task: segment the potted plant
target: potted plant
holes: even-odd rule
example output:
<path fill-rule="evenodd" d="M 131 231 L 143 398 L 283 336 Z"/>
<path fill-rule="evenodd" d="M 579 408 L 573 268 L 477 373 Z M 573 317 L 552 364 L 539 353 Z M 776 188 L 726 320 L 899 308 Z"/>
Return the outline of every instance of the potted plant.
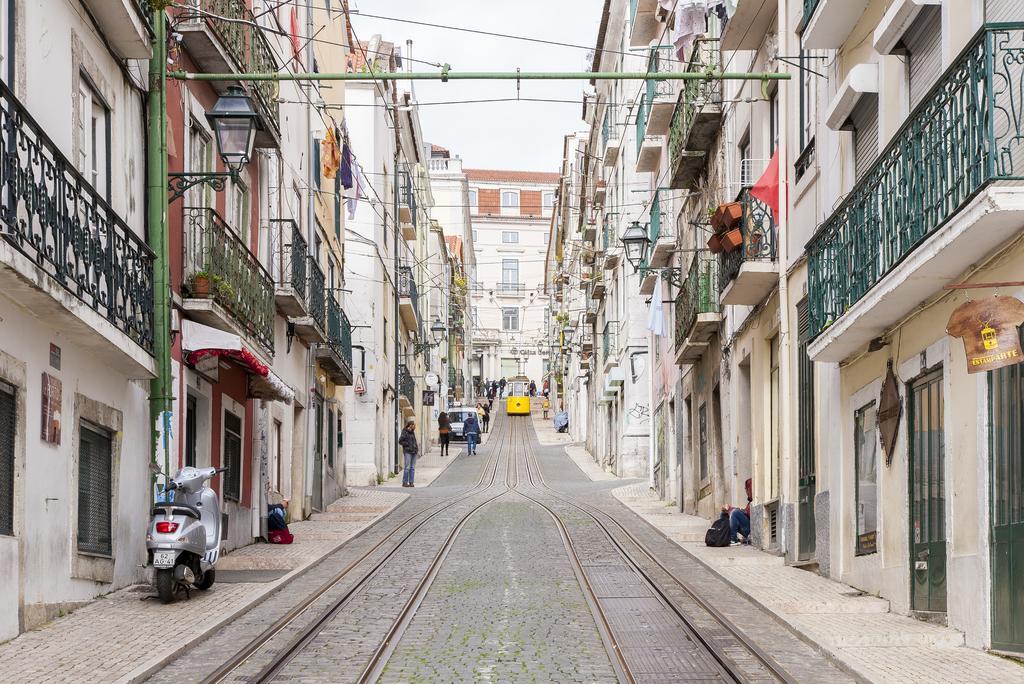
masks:
<path fill-rule="evenodd" d="M 708 249 L 714 254 L 718 254 L 723 251 L 723 247 L 721 241 L 721 236 L 717 233 L 711 235 L 708 240 L 707 245 Z"/>
<path fill-rule="evenodd" d="M 716 233 L 721 233 L 734 228 L 737 226 L 742 217 L 742 204 L 739 202 L 727 202 L 719 205 L 711 218 L 712 226 Z"/>
<path fill-rule="evenodd" d="M 189 288 L 190 294 L 194 297 L 209 297 L 211 293 L 211 276 L 209 272 L 204 270 L 193 273 L 189 281 Z"/>
<path fill-rule="evenodd" d="M 742 231 L 738 228 L 733 228 L 728 230 L 721 235 L 721 245 L 725 252 L 732 252 L 741 247 L 743 242 Z"/>

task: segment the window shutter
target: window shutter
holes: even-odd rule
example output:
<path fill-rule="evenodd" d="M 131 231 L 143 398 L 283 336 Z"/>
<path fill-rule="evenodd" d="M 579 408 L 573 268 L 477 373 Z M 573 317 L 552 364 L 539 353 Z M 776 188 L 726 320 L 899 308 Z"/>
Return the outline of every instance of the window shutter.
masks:
<path fill-rule="evenodd" d="M 229 412 L 224 413 L 224 451 L 222 463 L 229 470 L 225 473 L 224 488 L 224 498 L 235 501 L 240 501 L 241 479 L 241 453 L 242 449 L 241 430 L 241 418 Z"/>
<path fill-rule="evenodd" d="M 79 431 L 78 506 L 78 551 L 107 555 L 112 555 L 111 522 L 112 474 L 111 438 L 107 435 L 82 424 Z"/>
<path fill-rule="evenodd" d="M 854 153 L 855 177 L 859 181 L 878 157 L 878 97 L 874 94 L 869 94 L 861 97 L 850 116 L 854 129 Z"/>
<path fill-rule="evenodd" d="M 815 437 L 814 430 L 815 408 L 814 385 L 814 365 L 808 354 L 807 348 L 810 340 L 809 311 L 808 300 L 805 296 L 797 305 L 798 333 L 798 407 L 799 423 L 798 429 L 799 477 L 802 485 L 810 484 L 815 475 Z"/>
<path fill-rule="evenodd" d="M 922 10 L 904 36 L 903 41 L 909 52 L 909 78 L 910 110 L 914 109 L 936 81 L 941 71 L 941 8 L 937 6 L 928 6 Z"/>
<path fill-rule="evenodd" d="M 16 413 L 16 405 L 14 389 L 9 387 L 5 383 L 0 383 L 0 535 L 14 535 L 14 484 Z"/>

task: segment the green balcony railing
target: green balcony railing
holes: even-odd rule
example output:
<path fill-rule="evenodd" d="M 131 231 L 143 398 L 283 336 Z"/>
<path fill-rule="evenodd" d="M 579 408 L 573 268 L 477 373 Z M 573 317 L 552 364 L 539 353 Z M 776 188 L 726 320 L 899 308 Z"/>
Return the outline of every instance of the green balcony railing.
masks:
<path fill-rule="evenodd" d="M 672 92 L 672 81 L 648 79 L 637 110 L 636 123 L 636 137 L 637 153 L 639 153 L 646 135 L 648 122 L 651 111 L 656 101 L 671 96 Z M 648 59 L 647 69 L 648 73 L 658 73 L 672 71 L 671 48 L 659 46 L 651 48 Z"/>
<path fill-rule="evenodd" d="M 154 256 L 142 237 L 136 234 L 109 204 L 104 195 L 82 175 L 4 84 L 0 82 L 0 236 L 50 278 L 149 353 L 153 354 L 153 266 Z"/>
<path fill-rule="evenodd" d="M 242 73 L 275 73 L 279 69 L 268 41 L 252 12 L 242 0 L 193 0 L 192 4 L 202 20 L 222 44 L 234 62 L 237 70 Z M 251 85 L 259 104 L 278 129 L 279 127 L 279 106 L 275 96 L 276 84 L 272 81 L 261 81 Z"/>
<path fill-rule="evenodd" d="M 700 314 L 721 312 L 718 293 L 718 260 L 712 253 L 703 251 L 694 253 L 687 276 L 675 301 L 675 344 L 679 348 L 689 335 Z"/>
<path fill-rule="evenodd" d="M 683 85 L 678 97 L 669 132 L 669 150 L 672 166 L 675 167 L 684 150 L 690 149 L 696 142 L 702 150 L 710 140 L 695 141 L 691 139 L 694 127 L 700 113 L 711 107 L 716 112 L 720 111 L 722 99 L 722 81 L 709 78 L 704 80 L 696 79 L 683 81 Z M 686 71 L 694 73 L 710 73 L 719 68 L 721 57 L 718 39 L 699 38 L 694 43 Z"/>
<path fill-rule="evenodd" d="M 635 129 L 636 147 L 637 155 L 639 155 L 641 149 L 646 135 L 647 122 L 650 105 L 646 97 L 646 93 L 642 93 L 640 101 L 637 110 L 635 122 Z"/>
<path fill-rule="evenodd" d="M 820 0 L 803 0 L 803 9 L 801 18 L 797 28 L 798 31 L 802 31 L 808 24 L 819 4 Z"/>
<path fill-rule="evenodd" d="M 750 195 L 748 187 L 741 191 L 739 199 L 742 206 L 742 216 L 739 227 L 743 239 L 741 247 L 731 252 L 724 252 L 720 255 L 719 292 L 724 291 L 731 281 L 737 277 L 743 264 L 747 262 L 775 262 L 777 258 L 777 237 L 776 228 L 770 208 L 762 202 Z"/>
<path fill-rule="evenodd" d="M 616 354 L 617 334 L 617 329 L 618 325 L 617 321 L 607 321 L 602 332 L 602 359 L 605 363 Z"/>
<path fill-rule="evenodd" d="M 352 348 L 351 325 L 345 313 L 332 292 L 327 294 L 327 331 L 326 341 L 328 345 L 341 360 L 350 378 L 352 373 Z"/>
<path fill-rule="evenodd" d="M 1024 35 L 1024 23 L 986 25 L 944 73 L 850 193 L 808 242 L 810 335 L 816 336 L 829 327 L 941 226 L 945 224 L 980 191 L 993 182 L 1024 180 Z"/>
<path fill-rule="evenodd" d="M 311 255 L 307 260 L 307 292 L 310 316 L 321 331 L 326 331 L 327 325 L 326 293 L 325 276 L 321 267 Z"/>
<path fill-rule="evenodd" d="M 411 404 L 415 404 L 415 382 L 405 363 L 399 364 L 398 371 L 398 394 L 406 398 Z"/>
<path fill-rule="evenodd" d="M 273 279 L 248 247 L 212 208 L 186 206 L 184 213 L 185 238 L 184 243 L 186 272 L 183 286 L 190 297 L 210 297 L 228 311 L 244 331 L 267 351 L 273 353 L 273 327 L 275 312 Z"/>
<path fill-rule="evenodd" d="M 656 189 L 654 195 L 649 211 L 648 234 L 650 245 L 647 255 L 641 262 L 639 271 L 648 267 L 651 253 L 659 239 L 664 236 L 668 236 L 668 222 L 665 221 L 664 210 L 660 195 L 662 189 Z"/>

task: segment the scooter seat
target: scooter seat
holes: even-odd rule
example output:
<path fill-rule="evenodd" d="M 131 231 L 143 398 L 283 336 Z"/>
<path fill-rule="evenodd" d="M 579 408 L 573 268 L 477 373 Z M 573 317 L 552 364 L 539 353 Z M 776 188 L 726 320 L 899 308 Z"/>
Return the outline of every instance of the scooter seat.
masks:
<path fill-rule="evenodd" d="M 160 515 L 169 510 L 171 515 L 185 515 L 198 520 L 201 519 L 201 514 L 196 508 L 186 504 L 173 502 L 156 503 L 150 515 Z"/>

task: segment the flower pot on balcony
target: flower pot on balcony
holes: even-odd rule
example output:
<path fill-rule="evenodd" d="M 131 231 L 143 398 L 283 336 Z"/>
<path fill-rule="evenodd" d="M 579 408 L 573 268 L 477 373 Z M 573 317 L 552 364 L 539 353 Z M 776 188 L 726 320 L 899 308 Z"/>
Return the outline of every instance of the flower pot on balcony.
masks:
<path fill-rule="evenodd" d="M 742 217 L 742 204 L 739 202 L 728 202 L 720 205 L 715 211 L 711 218 L 712 227 L 716 233 L 721 233 L 734 228 L 737 226 Z"/>
<path fill-rule="evenodd" d="M 734 228 L 727 231 L 721 236 L 721 245 L 725 252 L 732 252 L 741 247 L 743 242 L 742 233 L 739 228 Z"/>
<path fill-rule="evenodd" d="M 200 298 L 208 298 L 211 294 L 211 286 L 209 276 L 204 274 L 197 274 L 193 276 L 189 289 L 191 297 Z"/>
<path fill-rule="evenodd" d="M 714 234 L 710 236 L 707 242 L 707 247 L 713 254 L 717 254 L 722 253 L 723 249 L 721 241 L 721 236 Z"/>

